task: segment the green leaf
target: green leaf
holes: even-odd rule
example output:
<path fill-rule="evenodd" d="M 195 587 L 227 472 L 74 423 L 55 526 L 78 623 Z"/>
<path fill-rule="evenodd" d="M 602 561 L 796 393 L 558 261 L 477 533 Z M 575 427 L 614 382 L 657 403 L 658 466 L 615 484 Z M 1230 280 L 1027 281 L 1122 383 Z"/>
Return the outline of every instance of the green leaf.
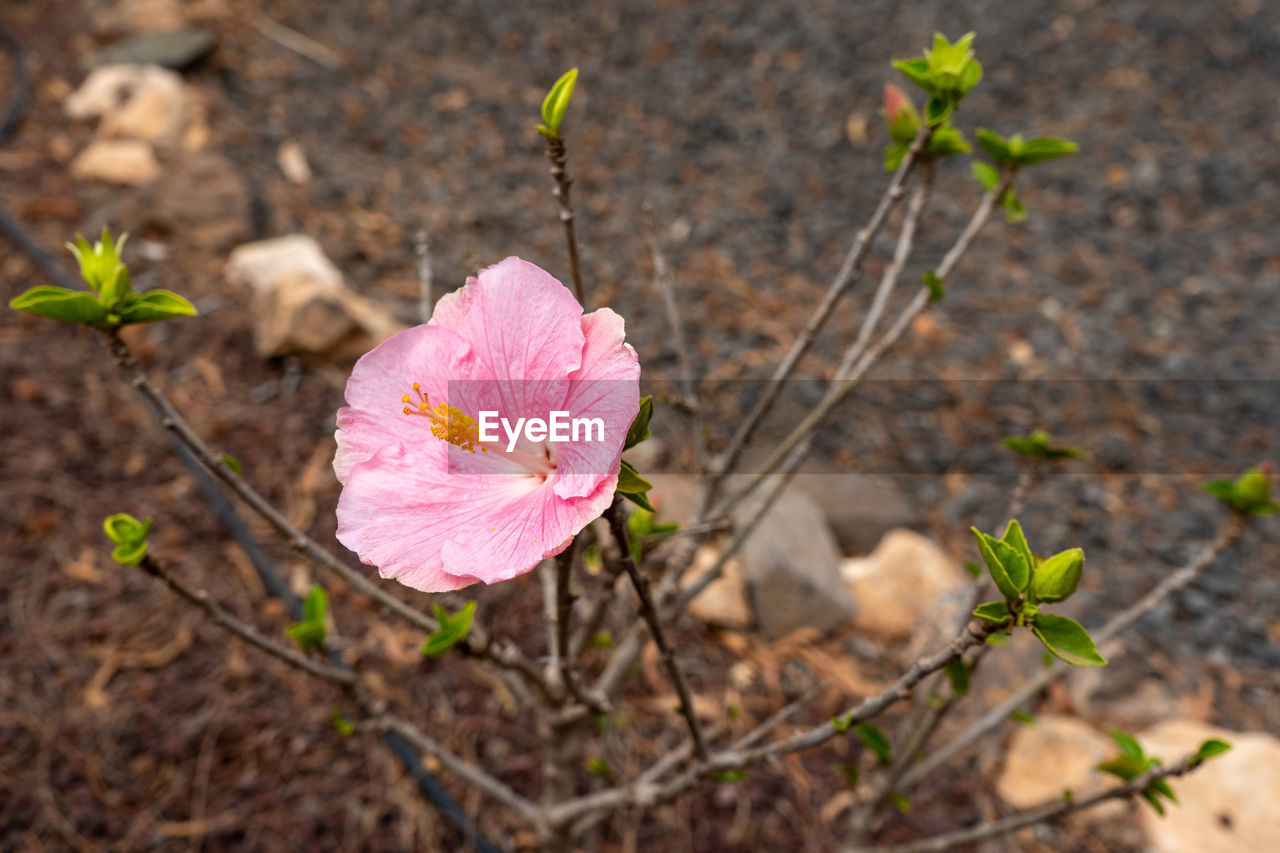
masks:
<path fill-rule="evenodd" d="M 905 814 L 909 813 L 911 809 L 911 803 L 909 799 L 905 794 L 899 793 L 895 793 L 890 796 L 890 801 L 893 805 L 900 813 Z"/>
<path fill-rule="evenodd" d="M 433 658 L 441 656 L 463 640 L 469 633 L 477 603 L 471 600 L 458 613 L 450 615 L 441 605 L 434 605 L 432 610 L 440 627 L 428 637 L 421 650 L 422 656 Z"/>
<path fill-rule="evenodd" d="M 971 148 L 960 130 L 950 125 L 943 125 L 936 129 L 930 139 L 926 150 L 927 154 L 935 158 L 969 153 Z"/>
<path fill-rule="evenodd" d="M 973 580 L 978 580 L 981 576 L 982 572 L 982 568 L 977 562 L 970 560 L 965 560 L 963 564 L 964 568 L 969 574 Z"/>
<path fill-rule="evenodd" d="M 1005 446 L 1025 457 L 1050 461 L 1071 458 L 1084 458 L 1088 455 L 1078 448 L 1063 446 L 1050 446 L 1050 435 L 1042 430 L 1036 430 L 1025 436 L 1007 436 L 1002 441 Z"/>
<path fill-rule="evenodd" d="M 573 68 L 560 77 L 552 87 L 543 101 L 541 112 L 543 124 L 537 129 L 549 139 L 559 138 L 561 126 L 575 87 L 579 69 Z"/>
<path fill-rule="evenodd" d="M 303 648 L 322 648 L 326 635 L 326 628 L 323 622 L 309 620 L 296 623 L 287 629 L 287 636 Z"/>
<path fill-rule="evenodd" d="M 937 126 L 946 121 L 954 110 L 955 102 L 951 97 L 944 95 L 933 95 L 925 102 L 924 117 L 929 126 Z"/>
<path fill-rule="evenodd" d="M 1012 547 L 1022 555 L 1027 565 L 1031 567 L 1035 567 L 1035 558 L 1026 539 L 1019 521 L 1011 518 L 1007 525 L 1001 541 Z"/>
<path fill-rule="evenodd" d="M 988 645 L 995 647 L 999 647 L 1007 645 L 1009 641 L 1009 635 L 1003 632 L 997 632 L 988 635 L 984 642 Z"/>
<path fill-rule="evenodd" d="M 621 464 L 618 480 L 617 491 L 626 494 L 644 493 L 652 489 L 652 484 L 639 475 L 635 468 L 624 459 Z"/>
<path fill-rule="evenodd" d="M 342 737 L 348 737 L 355 733 L 355 727 L 348 721 L 342 713 L 339 707 L 335 706 L 332 710 L 331 719 L 335 729 Z"/>
<path fill-rule="evenodd" d="M 942 281 L 933 270 L 926 270 L 923 276 L 923 280 L 929 291 L 930 297 L 930 301 L 936 302 L 942 300 L 946 294 L 944 286 Z"/>
<path fill-rule="evenodd" d="M 1005 218 L 1007 223 L 1012 224 L 1018 224 L 1026 220 L 1027 216 L 1027 210 L 1024 204 L 1011 187 L 1005 191 L 1001 200 L 1001 204 L 1005 211 Z"/>
<path fill-rule="evenodd" d="M 1165 797 L 1172 802 L 1178 803 L 1177 798 L 1167 779 L 1162 778 L 1152 780 L 1148 788 Z"/>
<path fill-rule="evenodd" d="M 961 98 L 974 88 L 982 78 L 983 74 L 983 69 L 979 62 L 975 59 L 971 58 L 965 65 L 960 75 L 960 79 L 958 85 L 958 93 Z"/>
<path fill-rule="evenodd" d="M 710 778 L 715 782 L 724 783 L 732 783 L 741 781 L 748 777 L 746 769 L 730 770 L 722 771 L 712 774 Z"/>
<path fill-rule="evenodd" d="M 1229 743 L 1219 739 L 1208 739 L 1201 744 L 1196 754 L 1192 760 L 1192 764 L 1199 765 L 1205 761 L 1229 751 L 1233 747 Z"/>
<path fill-rule="evenodd" d="M 993 191 L 1000 181 L 998 172 L 990 165 L 982 161 L 974 159 L 971 163 L 971 169 L 975 178 L 986 192 Z"/>
<path fill-rule="evenodd" d="M 970 689 L 970 668 L 962 659 L 956 659 L 946 665 L 945 671 L 952 688 L 953 694 L 957 696 L 966 696 Z"/>
<path fill-rule="evenodd" d="M 121 513 L 110 516 L 104 520 L 103 528 L 106 535 L 116 546 L 112 551 L 112 558 L 121 565 L 135 566 L 141 563 L 147 552 L 147 537 L 152 525 L 152 519 L 148 518 L 143 521 L 139 521 L 131 515 Z"/>
<path fill-rule="evenodd" d="M 1025 166 L 1047 161 L 1075 153 L 1079 150 L 1079 146 L 1070 140 L 1048 137 L 1031 139 L 1024 142 L 1018 155 L 1017 162 L 1019 166 Z"/>
<path fill-rule="evenodd" d="M 636 493 L 622 493 L 623 498 L 635 504 L 641 508 L 649 512 L 657 512 L 647 497 L 647 493 L 641 492 Z"/>
<path fill-rule="evenodd" d="M 980 619 L 997 624 L 1005 624 L 1010 620 L 1011 616 L 1007 602 L 1003 601 L 992 601 L 981 604 L 973 611 L 973 615 Z"/>
<path fill-rule="evenodd" d="M 860 722 L 854 727 L 855 733 L 864 745 L 874 753 L 882 764 L 889 765 L 892 760 L 892 746 L 888 738 L 879 728 L 868 722 Z"/>
<path fill-rule="evenodd" d="M 1150 764 L 1146 758 L 1138 758 L 1123 754 L 1096 765 L 1098 770 L 1126 781 L 1130 781 L 1143 773 L 1149 768 Z"/>
<path fill-rule="evenodd" d="M 629 427 L 624 444 L 624 450 L 629 449 L 649 438 L 651 434 L 649 424 L 653 411 L 653 399 L 650 394 L 640 399 L 638 413 Z"/>
<path fill-rule="evenodd" d="M 242 472 L 242 468 L 241 464 L 237 458 L 224 452 L 220 457 L 223 464 L 233 473 L 239 477 Z"/>
<path fill-rule="evenodd" d="M 1149 787 L 1141 793 L 1143 798 L 1149 803 L 1159 816 L 1163 817 L 1166 813 L 1164 806 L 1160 801 L 1157 793 Z"/>
<path fill-rule="evenodd" d="M 91 246 L 81 235 L 76 235 L 76 243 L 66 245 L 78 261 L 82 277 L 91 290 L 99 294 L 99 300 L 104 310 L 109 311 L 114 308 L 117 302 L 130 293 L 129 273 L 121 260 L 120 254 L 128 236 L 123 234 L 118 243 L 114 242 L 108 228 L 104 227 L 100 240 Z"/>
<path fill-rule="evenodd" d="M 886 148 L 884 162 L 884 168 L 886 172 L 896 172 L 900 167 L 905 155 L 909 149 L 909 144 L 897 143 Z"/>
<path fill-rule="evenodd" d="M 1082 549 L 1074 548 L 1059 553 L 1045 560 L 1036 568 L 1030 587 L 1030 594 L 1034 600 L 1050 603 L 1062 601 L 1074 594 L 1080 582 L 1084 560 L 1084 555 Z"/>
<path fill-rule="evenodd" d="M 602 630 L 595 633 L 590 639 L 587 646 L 588 649 L 599 650 L 611 649 L 615 647 L 615 643 L 611 633 L 606 630 Z"/>
<path fill-rule="evenodd" d="M 845 717 L 836 717 L 832 718 L 831 723 L 833 730 L 839 733 L 847 733 L 853 724 L 853 717 L 850 715 Z"/>
<path fill-rule="evenodd" d="M 1093 641 L 1086 630 L 1077 622 L 1067 617 L 1049 614 L 1038 614 L 1032 626 L 1032 630 L 1050 652 L 1067 663 L 1076 666 L 1104 666 L 1108 662 L 1099 654 Z"/>
<path fill-rule="evenodd" d="M 184 297 L 167 290 L 156 289 L 128 296 L 117 309 L 122 324 L 130 324 L 154 322 L 174 317 L 185 316 L 196 316 L 197 309 Z"/>
<path fill-rule="evenodd" d="M 936 90 L 929 68 L 928 59 L 920 57 L 902 60 L 896 60 L 891 63 L 893 67 L 917 85 L 931 94 Z"/>
<path fill-rule="evenodd" d="M 328 615 L 328 597 L 324 588 L 319 585 L 313 585 L 303 603 L 304 620 L 324 622 Z"/>
<path fill-rule="evenodd" d="M 587 759 L 586 765 L 588 772 L 600 778 L 610 781 L 613 777 L 611 766 L 607 760 L 598 756 L 593 756 Z"/>
<path fill-rule="evenodd" d="M 1217 480 L 1206 483 L 1202 486 L 1203 490 L 1217 497 L 1237 512 L 1250 515 L 1268 515 L 1280 510 L 1280 506 L 1270 499 L 1270 486 L 1267 472 L 1258 468 L 1245 471 L 1235 481 Z"/>
<path fill-rule="evenodd" d="M 975 133 L 979 143 L 994 162 L 998 165 L 1012 165 L 1014 161 L 1010 151 L 1008 141 L 998 134 L 984 128 L 979 128 Z"/>
<path fill-rule="evenodd" d="M 1034 725 L 1036 721 L 1035 716 L 1028 712 L 1019 710 L 1011 713 L 1010 718 L 1016 722 L 1025 725 Z"/>
<path fill-rule="evenodd" d="M 1001 593 L 1006 599 L 1011 601 L 1017 598 L 1021 592 L 1021 588 L 1014 584 L 997 553 L 996 549 L 1001 543 L 976 528 L 970 528 L 977 542 L 981 556 L 986 564 L 990 575 Z"/>
<path fill-rule="evenodd" d="M 1137 761 L 1145 761 L 1147 757 L 1143 748 L 1135 738 L 1128 734 L 1118 730 L 1110 730 L 1109 735 L 1121 749 L 1124 755 Z"/>
<path fill-rule="evenodd" d="M 91 293 L 52 286 L 37 286 L 10 300 L 9 305 L 13 309 L 38 316 L 101 327 L 108 325 L 107 312 Z"/>

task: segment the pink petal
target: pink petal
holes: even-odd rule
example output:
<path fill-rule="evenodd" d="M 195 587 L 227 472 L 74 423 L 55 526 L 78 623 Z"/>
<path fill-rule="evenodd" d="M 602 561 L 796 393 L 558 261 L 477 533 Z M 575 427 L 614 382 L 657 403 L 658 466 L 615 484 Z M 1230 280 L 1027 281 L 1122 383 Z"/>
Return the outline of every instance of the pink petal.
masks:
<path fill-rule="evenodd" d="M 571 416 L 604 419 L 604 441 L 585 441 L 555 444 L 557 461 L 554 490 L 561 499 L 590 495 L 606 477 L 617 474 L 626 432 L 639 410 L 639 363 L 634 349 L 624 342 L 625 326 L 623 318 L 608 308 L 602 308 L 581 318 L 586 343 L 583 350 L 581 367 L 570 375 L 570 387 L 561 405 Z"/>

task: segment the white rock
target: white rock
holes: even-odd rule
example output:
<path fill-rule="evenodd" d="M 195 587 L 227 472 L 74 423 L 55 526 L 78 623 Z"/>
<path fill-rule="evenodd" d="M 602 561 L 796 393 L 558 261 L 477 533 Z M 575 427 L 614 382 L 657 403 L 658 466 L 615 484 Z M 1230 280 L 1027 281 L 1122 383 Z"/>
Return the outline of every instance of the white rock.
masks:
<path fill-rule="evenodd" d="M 73 177 L 80 180 L 95 180 L 124 185 L 139 185 L 149 183 L 159 176 L 160 166 L 150 145 L 146 141 L 126 139 L 96 139 L 72 161 L 71 170 Z"/>
<path fill-rule="evenodd" d="M 311 180 L 312 174 L 304 149 L 297 142 L 291 141 L 286 141 L 279 146 L 277 153 L 277 163 L 285 177 L 291 182 L 297 184 L 306 184 Z"/>
<path fill-rule="evenodd" d="M 1011 807 L 1023 809 L 1058 801 L 1068 789 L 1076 799 L 1094 794 L 1113 784 L 1112 779 L 1096 769 L 1098 764 L 1118 754 L 1118 748 L 1110 738 L 1078 718 L 1052 715 L 1037 717 L 1034 723 L 1017 727 L 1010 741 L 1002 771 L 996 783 L 997 794 Z M 1106 816 L 1106 806 L 1102 813 L 1095 812 L 1092 817 Z"/>
<path fill-rule="evenodd" d="M 712 583 L 697 597 L 690 602 L 689 610 L 693 615 L 709 625 L 736 630 L 748 630 L 752 625 L 753 621 L 739 562 L 731 558 L 725 565 L 721 577 Z M 712 546 L 702 546 L 696 553 L 693 561 L 683 578 L 684 586 L 690 583 L 713 565 L 719 554 L 719 550 Z"/>
<path fill-rule="evenodd" d="M 260 356 L 302 355 L 340 358 L 357 355 L 405 327 L 387 309 L 347 289 L 340 272 L 314 240 L 301 234 L 243 245 L 233 251 L 225 268 L 230 281 L 252 288 L 255 347 Z"/>
<path fill-rule="evenodd" d="M 98 131 L 102 136 L 138 139 L 149 141 L 172 141 L 177 139 L 189 121 L 199 118 L 198 98 L 177 72 L 154 65 L 116 64 L 103 66 L 91 72 L 79 88 L 67 98 L 64 106 L 67 116 L 74 119 L 102 118 Z"/>
<path fill-rule="evenodd" d="M 1193 719 L 1166 720 L 1137 736 L 1149 754 L 1171 763 L 1195 752 L 1204 740 L 1216 737 L 1233 745 L 1231 750 L 1183 777 L 1169 781 L 1181 804 L 1169 805 L 1163 818 L 1142 804 L 1139 821 L 1152 851 L 1159 853 L 1236 853 L 1280 849 L 1280 739 L 1263 732 L 1240 733 L 1219 729 Z"/>
<path fill-rule="evenodd" d="M 888 532 L 869 556 L 844 560 L 840 569 L 856 605 L 855 627 L 884 639 L 899 640 L 910 638 L 920 625 L 934 618 L 932 604 L 937 599 L 968 584 L 968 575 L 950 556 L 931 540 L 908 529 L 896 529 Z"/>

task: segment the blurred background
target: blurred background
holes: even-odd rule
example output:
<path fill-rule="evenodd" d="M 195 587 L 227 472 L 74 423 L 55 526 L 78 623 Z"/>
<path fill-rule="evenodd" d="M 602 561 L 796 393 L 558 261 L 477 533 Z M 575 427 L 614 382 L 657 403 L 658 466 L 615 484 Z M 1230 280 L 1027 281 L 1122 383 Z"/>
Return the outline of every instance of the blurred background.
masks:
<path fill-rule="evenodd" d="M 569 66 L 581 71 L 566 129 L 584 277 L 592 302 L 622 312 L 648 377 L 673 376 L 677 362 L 653 282 L 649 235 L 668 256 L 700 379 L 742 398 L 786 351 L 885 185 L 880 99 L 891 59 L 918 54 L 937 29 L 953 38 L 974 29 L 986 77 L 957 113 L 958 126 L 1073 138 L 1081 153 L 1029 171 L 1019 185 L 1031 217 L 1019 226 L 992 222 L 949 284 L 949 295 L 880 366 L 875 377 L 917 380 L 1203 380 L 1171 405 L 1125 408 L 1118 390 L 1098 415 L 1068 412 L 1061 438 L 1094 454 L 1085 474 L 1048 477 L 1021 517 L 1039 548 L 1085 547 L 1091 558 L 1078 618 L 1098 623 L 1186 561 L 1225 516 L 1197 483 L 1275 456 L 1280 335 L 1280 7 L 1255 0 L 1223 2 L 642 2 L 565 8 L 559 3 L 195 0 L 4 0 L 0 106 L 13 117 L 0 144 L 0 205 L 32 242 L 71 271 L 63 244 L 77 232 L 126 231 L 135 288 L 168 287 L 194 299 L 202 317 L 134 329 L 128 337 L 149 371 L 206 438 L 241 461 L 247 477 L 321 541 L 333 541 L 332 422 L 353 357 L 396 324 L 417 322 L 421 233 L 437 297 L 500 258 L 517 253 L 565 279 L 568 268 L 535 119 L 545 89 Z M 334 734 L 331 695 L 226 638 L 145 578 L 111 564 L 100 520 L 118 510 L 156 518 L 153 545 L 240 614 L 275 632 L 289 623 L 111 364 L 95 333 L 0 310 L 0 794 L 0 849 L 454 850 L 459 840 L 372 739 Z M 1036 712 L 1103 730 L 1183 718 L 1236 731 L 1280 731 L 1280 552 L 1275 519 L 1258 524 L 1206 579 L 1142 621 L 1110 668 L 1047 695 Z M 835 425 L 819 449 L 846 469 L 898 476 L 815 479 L 843 558 L 865 557 L 888 528 L 906 527 L 938 543 L 951 563 L 970 557 L 966 528 L 1002 525 L 1010 481 L 994 439 L 1039 424 L 1026 397 L 994 405 L 985 394 L 928 391 L 905 411 L 883 394 Z M 713 850 L 831 850 L 841 839 L 826 828 L 849 804 L 837 754 L 810 757 L 600 831 L 599 848 Z M 540 758 L 522 710 L 475 666 L 421 662 L 416 634 L 381 620 L 341 588 L 333 593 L 340 627 L 392 696 L 457 749 L 523 790 L 536 787 Z M 680 627 L 696 689 L 761 720 L 820 677 L 838 676 L 844 696 L 891 674 L 913 635 L 855 623 L 797 649 L 748 631 L 724 633 L 695 618 Z M 884 839 L 910 838 L 1008 807 L 1007 731 L 891 820 Z M 332 263 L 342 294 L 316 307 L 309 292 L 264 296 L 259 279 L 228 261 L 238 245 L 290 235 L 305 235 Z M 950 244 L 978 198 L 966 162 L 943 163 L 919 253 L 922 271 Z M 1165 849 L 1126 813 L 1111 821 L 1072 824 L 990 849 Z M 633 773 L 664 728 L 645 699 L 666 686 L 651 665 L 628 688 L 640 706 L 626 729 L 601 737 L 617 774 Z M 483 617 L 539 648 L 537 583 L 520 581 L 477 592 Z M 807 380 L 827 377 L 858 322 L 862 286 L 800 370 Z M 0 240 L 0 280 L 6 300 L 49 279 L 10 235 Z M 452 781 L 448 789 L 491 835 L 514 847 L 530 841 Z M 309 569 L 284 548 L 269 553 L 298 590 L 311 583 Z M 157 68 L 84 85 L 92 69 L 123 61 Z M 678 436 L 649 462 L 679 471 Z M 867 267 L 872 281 L 893 235 L 887 231 Z M 858 423 L 878 408 L 899 430 Z M 943 431 L 909 428 L 948 411 Z M 1039 654 L 1025 648 L 1017 667 L 1034 672 Z"/>

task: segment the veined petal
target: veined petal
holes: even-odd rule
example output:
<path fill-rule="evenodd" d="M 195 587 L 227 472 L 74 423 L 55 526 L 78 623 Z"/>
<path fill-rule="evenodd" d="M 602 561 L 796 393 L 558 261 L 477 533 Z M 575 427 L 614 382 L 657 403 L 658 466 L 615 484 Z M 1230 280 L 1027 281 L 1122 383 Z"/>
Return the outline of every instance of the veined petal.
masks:
<path fill-rule="evenodd" d="M 622 317 L 609 309 L 603 308 L 582 317 L 582 324 L 585 340 L 581 367 L 570 376 L 570 385 L 561 407 L 573 418 L 601 418 L 604 422 L 603 441 L 583 441 L 554 444 L 557 461 L 554 490 L 560 498 L 573 498 L 591 494 L 606 477 L 617 474 L 626 432 L 639 410 L 639 363 L 634 349 L 625 343 L 625 325 Z"/>

